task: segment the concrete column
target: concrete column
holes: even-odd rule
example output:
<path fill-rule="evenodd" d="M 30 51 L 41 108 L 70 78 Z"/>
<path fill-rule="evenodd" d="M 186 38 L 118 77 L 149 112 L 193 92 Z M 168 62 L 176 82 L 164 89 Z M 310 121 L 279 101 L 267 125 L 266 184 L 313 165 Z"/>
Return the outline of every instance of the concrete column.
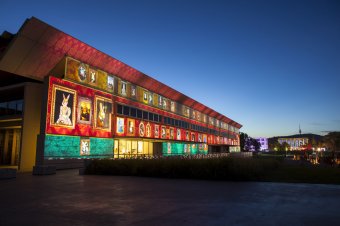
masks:
<path fill-rule="evenodd" d="M 41 100 L 43 92 L 42 91 L 43 85 L 34 83 L 26 83 L 24 93 L 24 100 L 23 123 L 22 130 L 21 149 L 21 153 L 19 167 L 19 171 L 32 171 L 33 165 L 35 164 L 36 154 L 36 146 L 37 136 L 40 132 Z"/>

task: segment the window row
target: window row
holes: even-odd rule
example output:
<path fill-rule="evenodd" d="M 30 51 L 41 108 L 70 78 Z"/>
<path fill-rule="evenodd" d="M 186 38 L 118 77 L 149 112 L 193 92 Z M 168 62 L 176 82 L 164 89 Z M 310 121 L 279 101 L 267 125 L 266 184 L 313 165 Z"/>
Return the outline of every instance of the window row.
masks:
<path fill-rule="evenodd" d="M 23 100 L 16 100 L 12 101 L 6 102 L 1 102 L 0 105 L 0 116 L 11 115 L 17 115 L 22 114 L 23 108 Z"/>
<path fill-rule="evenodd" d="M 206 133 L 213 134 L 219 137 L 220 133 L 218 130 L 210 129 L 206 127 L 193 124 L 189 123 L 185 121 L 172 118 L 164 116 L 154 113 L 146 111 L 136 108 L 124 105 L 118 104 L 117 105 L 117 114 L 119 115 L 136 118 L 164 124 L 184 129 L 196 131 L 203 133 Z"/>

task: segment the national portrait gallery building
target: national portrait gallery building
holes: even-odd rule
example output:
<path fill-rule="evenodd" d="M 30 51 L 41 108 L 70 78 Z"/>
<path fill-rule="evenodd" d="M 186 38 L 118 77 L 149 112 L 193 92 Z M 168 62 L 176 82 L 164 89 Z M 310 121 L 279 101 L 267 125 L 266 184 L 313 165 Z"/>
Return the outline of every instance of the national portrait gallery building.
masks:
<path fill-rule="evenodd" d="M 58 168 L 65 168 L 79 165 L 87 158 L 126 158 L 207 154 L 239 151 L 239 130 L 242 125 L 166 85 L 116 59 L 33 17 L 26 20 L 17 34 L 3 33 L 0 39 L 0 166 L 17 166 L 20 171 L 31 171 L 34 165 L 54 165 Z"/>

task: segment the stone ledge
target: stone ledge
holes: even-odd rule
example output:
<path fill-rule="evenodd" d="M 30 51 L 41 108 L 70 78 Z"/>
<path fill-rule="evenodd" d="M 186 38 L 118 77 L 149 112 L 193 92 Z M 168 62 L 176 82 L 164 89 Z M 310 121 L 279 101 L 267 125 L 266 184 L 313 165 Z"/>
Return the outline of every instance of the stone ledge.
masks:
<path fill-rule="evenodd" d="M 40 165 L 36 165 L 38 166 L 33 166 L 33 173 L 31 174 L 36 175 L 49 175 L 56 174 L 56 166 L 50 166 Z"/>
<path fill-rule="evenodd" d="M 9 168 L 0 168 L 0 179 L 9 179 L 16 178 L 17 169 Z"/>

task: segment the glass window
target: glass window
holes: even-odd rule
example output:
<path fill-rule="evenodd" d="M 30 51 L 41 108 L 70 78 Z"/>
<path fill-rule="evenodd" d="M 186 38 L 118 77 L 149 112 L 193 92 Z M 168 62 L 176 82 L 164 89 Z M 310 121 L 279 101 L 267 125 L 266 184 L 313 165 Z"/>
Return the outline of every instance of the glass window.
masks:
<path fill-rule="evenodd" d="M 117 114 L 123 114 L 123 109 L 122 111 L 123 107 L 123 106 L 118 104 L 117 107 Z"/>
<path fill-rule="evenodd" d="M 150 121 L 154 121 L 154 114 L 150 112 L 149 115 L 149 119 Z"/>
<path fill-rule="evenodd" d="M 125 116 L 129 116 L 130 108 L 131 107 L 126 106 L 125 105 L 123 109 L 123 113 Z"/>
<path fill-rule="evenodd" d="M 131 152 L 133 154 L 137 154 L 137 141 L 132 141 Z"/>
<path fill-rule="evenodd" d="M 21 100 L 17 102 L 17 110 L 21 112 L 22 112 L 23 108 L 23 101 Z"/>
<path fill-rule="evenodd" d="M 12 110 L 16 110 L 16 101 L 10 101 L 12 102 L 8 102 L 8 108 Z"/>
<path fill-rule="evenodd" d="M 136 117 L 137 115 L 137 110 L 134 108 L 130 108 L 130 116 L 132 117 Z"/>
<path fill-rule="evenodd" d="M 154 121 L 159 122 L 159 116 L 158 118 L 159 115 L 158 114 L 154 114 Z"/>
<path fill-rule="evenodd" d="M 138 109 L 137 110 L 137 118 L 138 118 L 142 119 L 143 115 L 142 110 Z"/>
<path fill-rule="evenodd" d="M 144 120 L 148 120 L 148 112 L 144 111 L 143 112 L 143 118 Z"/>

